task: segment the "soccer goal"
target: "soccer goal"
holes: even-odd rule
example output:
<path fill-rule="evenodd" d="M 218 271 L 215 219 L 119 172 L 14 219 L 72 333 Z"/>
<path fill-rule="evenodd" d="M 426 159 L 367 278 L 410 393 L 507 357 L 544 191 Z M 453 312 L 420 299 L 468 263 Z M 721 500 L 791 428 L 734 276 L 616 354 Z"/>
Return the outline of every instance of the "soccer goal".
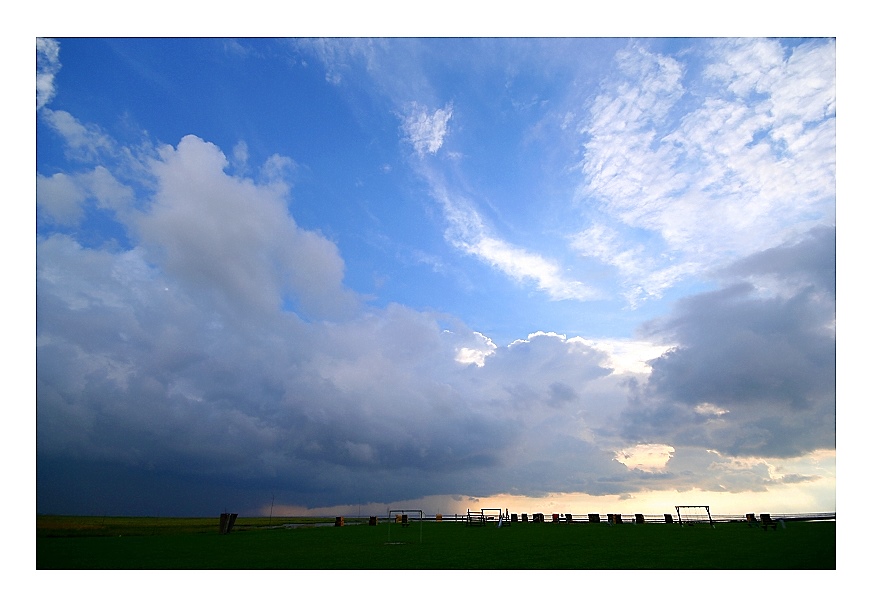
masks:
<path fill-rule="evenodd" d="M 715 528 L 708 505 L 683 505 L 679 506 L 675 506 L 679 521 L 680 526 L 689 525 L 704 524 L 708 523 L 711 527 Z"/>
<path fill-rule="evenodd" d="M 388 510 L 388 542 L 392 544 L 399 544 L 403 543 L 404 539 L 394 542 L 392 539 L 392 527 L 394 523 L 398 524 L 405 528 L 411 527 L 412 523 L 419 523 L 419 542 L 422 543 L 422 530 L 424 515 L 423 510 Z M 401 532 L 397 530 L 397 537 Z M 416 518 L 416 522 L 411 521 Z"/>

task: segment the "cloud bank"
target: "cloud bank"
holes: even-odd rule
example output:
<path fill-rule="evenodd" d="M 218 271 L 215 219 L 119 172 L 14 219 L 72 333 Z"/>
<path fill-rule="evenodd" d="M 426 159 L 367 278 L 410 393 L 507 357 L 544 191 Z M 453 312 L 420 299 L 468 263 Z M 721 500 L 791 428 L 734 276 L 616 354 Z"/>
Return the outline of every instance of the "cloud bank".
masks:
<path fill-rule="evenodd" d="M 375 305 L 349 286 L 342 245 L 313 227 L 302 227 L 291 209 L 295 158 L 274 154 L 257 167 L 242 142 L 228 151 L 194 133 L 166 143 L 126 143 L 52 105 L 58 48 L 43 40 L 37 98 L 39 127 L 52 135 L 68 165 L 37 173 L 37 506 L 40 512 L 207 515 L 226 505 L 245 512 L 257 511 L 273 496 L 281 505 L 308 508 L 410 500 L 430 496 L 542 496 L 560 492 L 627 497 L 649 491 L 757 492 L 784 485 L 832 479 L 825 466 L 811 463 L 835 450 L 835 229 L 833 225 L 833 45 L 822 41 L 786 55 L 774 41 L 721 41 L 696 86 L 716 86 L 717 95 L 693 95 L 681 61 L 632 45 L 615 57 L 620 70 L 592 97 L 585 128 L 570 135 L 584 141 L 577 196 L 593 199 L 595 221 L 563 235 L 570 251 L 618 269 L 623 290 L 636 301 L 661 294 L 688 274 L 705 274 L 705 286 L 676 299 L 668 312 L 642 325 L 634 341 L 594 341 L 544 328 L 502 345 L 455 314 L 398 303 Z M 443 168 L 443 147 L 456 110 L 449 102 L 434 111 L 416 104 L 401 119 L 398 142 L 412 146 L 415 175 L 437 207 L 448 245 L 557 301 L 590 302 L 602 294 L 545 253 L 511 241 Z M 364 56 L 370 73 L 378 73 L 376 48 L 364 45 L 366 52 L 340 55 L 349 65 L 329 71 L 331 85 L 346 85 L 353 58 Z M 620 236 L 632 228 L 648 233 L 643 243 Z"/>
<path fill-rule="evenodd" d="M 647 381 L 642 374 L 614 374 L 607 354 L 578 339 L 544 332 L 499 348 L 453 318 L 392 305 L 380 310 L 364 307 L 341 285 L 342 263 L 335 246 L 319 234 L 298 228 L 280 198 L 287 188 L 226 175 L 226 160 L 215 145 L 187 136 L 174 148 L 161 147 L 149 165 L 156 188 L 147 200 L 128 201 L 122 214 L 134 245 L 130 249 L 90 248 L 61 233 L 37 241 L 38 459 L 48 473 L 62 462 L 129 467 L 137 480 L 166 474 L 178 479 L 209 479 L 234 484 L 251 500 L 273 489 L 289 504 L 325 506 L 353 500 L 388 501 L 451 492 L 490 494 L 577 491 L 599 494 L 630 492 L 648 485 L 646 475 L 682 483 L 703 478 L 711 449 L 730 458 L 749 456 L 791 457 L 833 446 L 833 229 L 819 229 L 803 241 L 750 256 L 723 272 L 734 284 L 683 301 L 669 318 L 648 326 L 648 334 L 674 347 L 654 362 Z M 672 447 L 671 460 L 653 473 L 626 461 L 626 447 L 653 442 Z M 767 294 L 748 282 L 757 275 L 785 286 Z M 38 494 L 46 507 L 63 495 L 44 481 Z M 166 490 L 164 503 L 195 512 L 208 505 L 198 500 L 188 507 Z M 803 257 L 816 259 L 808 271 Z M 671 465 L 688 464 L 676 474 Z"/>

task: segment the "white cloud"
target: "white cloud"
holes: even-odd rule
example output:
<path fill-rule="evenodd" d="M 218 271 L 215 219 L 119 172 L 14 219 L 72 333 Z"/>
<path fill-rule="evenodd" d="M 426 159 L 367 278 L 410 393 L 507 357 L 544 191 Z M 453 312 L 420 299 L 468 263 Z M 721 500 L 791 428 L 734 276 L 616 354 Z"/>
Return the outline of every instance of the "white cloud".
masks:
<path fill-rule="evenodd" d="M 335 245 L 318 234 L 299 228 L 286 210 L 285 186 L 259 186 L 250 181 L 226 175 L 227 159 L 217 147 L 194 136 L 187 136 L 174 148 L 165 146 L 151 166 L 158 183 L 155 201 L 137 221 L 137 231 L 152 258 L 169 273 L 235 307 L 277 311 L 288 296 L 306 311 L 319 316 L 345 312 L 353 305 L 354 296 L 343 289 L 344 264 Z M 267 163 L 272 168 L 285 166 L 286 162 L 273 159 Z"/>
<path fill-rule="evenodd" d="M 730 39 L 717 42 L 719 48 L 727 52 L 728 60 L 717 61 L 705 67 L 705 74 L 709 77 L 721 80 L 727 84 L 727 89 L 740 96 L 745 96 L 756 90 L 769 90 L 771 76 L 781 65 L 784 58 L 784 50 L 776 40 L 756 39 Z"/>
<path fill-rule="evenodd" d="M 364 64 L 369 70 L 373 68 L 374 50 L 385 42 L 378 40 L 355 38 L 303 38 L 294 41 L 295 44 L 314 53 L 325 69 L 325 78 L 330 84 L 341 85 L 346 74 L 352 71 L 353 67 Z"/>
<path fill-rule="evenodd" d="M 90 197 L 95 200 L 98 207 L 114 211 L 122 211 L 128 208 L 133 197 L 133 193 L 131 189 L 117 181 L 107 169 L 98 165 L 93 171 L 73 175 L 58 173 L 48 177 L 37 173 L 37 204 L 53 222 L 69 226 L 78 224 L 84 214 L 84 204 Z"/>
<path fill-rule="evenodd" d="M 83 215 L 82 204 L 86 197 L 86 192 L 79 184 L 75 178 L 63 173 L 58 173 L 48 177 L 38 174 L 36 182 L 37 204 L 52 220 L 59 224 L 66 225 L 77 224 Z"/>
<path fill-rule="evenodd" d="M 121 183 L 103 166 L 97 166 L 94 170 L 85 176 L 89 189 L 100 207 L 117 211 L 127 209 L 131 202 L 133 197 L 133 193 L 132 189 Z"/>
<path fill-rule="evenodd" d="M 595 290 L 581 282 L 567 278 L 558 264 L 539 255 L 515 246 L 490 234 L 481 216 L 469 204 L 454 200 L 443 186 L 433 186 L 433 193 L 442 205 L 449 227 L 445 236 L 454 246 L 468 254 L 480 258 L 505 274 L 519 282 L 530 281 L 554 300 L 587 300 L 599 296 Z"/>
<path fill-rule="evenodd" d="M 472 345 L 457 348 L 456 355 L 456 361 L 462 364 L 474 364 L 479 367 L 485 365 L 486 358 L 496 352 L 497 346 L 493 343 L 491 339 L 478 332 L 473 332 L 474 340 Z"/>
<path fill-rule="evenodd" d="M 232 148 L 232 165 L 237 173 L 243 174 L 248 170 L 249 151 L 247 143 L 244 141 L 240 141 Z"/>
<path fill-rule="evenodd" d="M 695 406 L 694 411 L 701 415 L 715 417 L 720 417 L 728 413 L 729 411 L 721 408 L 709 402 L 705 402 Z"/>
<path fill-rule="evenodd" d="M 587 340 L 583 339 L 585 343 L 595 349 L 607 353 L 608 360 L 602 365 L 613 369 L 615 374 L 631 373 L 636 374 L 650 374 L 651 368 L 648 361 L 661 357 L 671 346 L 656 344 L 640 340 L 621 340 L 617 339 Z"/>
<path fill-rule="evenodd" d="M 646 472 L 661 472 L 665 470 L 668 462 L 673 456 L 675 449 L 671 446 L 664 444 L 639 444 L 632 447 L 617 451 L 614 458 L 621 463 L 630 469 L 636 469 Z"/>
<path fill-rule="evenodd" d="M 595 223 L 582 231 L 568 237 L 571 247 L 584 257 L 594 258 L 617 269 L 624 290 L 623 294 L 628 301 L 630 307 L 635 308 L 648 298 L 660 298 L 672 286 L 682 278 L 698 270 L 699 264 L 689 262 L 661 267 L 643 245 L 634 241 L 631 236 L 622 236 L 618 231 L 606 224 Z"/>
<path fill-rule="evenodd" d="M 272 186 L 278 194 L 285 195 L 289 192 L 289 177 L 297 170 L 298 166 L 296 162 L 290 158 L 276 154 L 272 154 L 266 161 L 260 170 L 262 178 Z"/>
<path fill-rule="evenodd" d="M 413 146 L 418 156 L 422 157 L 427 154 L 435 154 L 441 148 L 447 133 L 447 125 L 453 114 L 452 103 L 448 103 L 445 107 L 430 112 L 427 107 L 412 102 L 402 118 L 402 129 L 407 139 Z"/>
<path fill-rule="evenodd" d="M 45 107 L 40 114 L 45 120 L 65 141 L 65 151 L 67 155 L 81 161 L 94 161 L 100 156 L 113 153 L 115 149 L 114 142 L 96 126 L 85 126 L 69 113 L 61 110 L 54 111 Z"/>
<path fill-rule="evenodd" d="M 613 223 L 610 233 L 627 227 L 647 233 L 647 245 L 619 247 L 614 236 L 595 225 L 573 239 L 576 249 L 620 269 L 626 296 L 638 287 L 655 296 L 682 277 L 724 263 L 740 255 L 780 244 L 795 231 L 816 223 L 833 224 L 835 146 L 834 43 L 813 41 L 799 47 L 787 58 L 777 40 L 729 40 L 712 43 L 705 80 L 683 82 L 685 69 L 671 58 L 658 56 L 636 47 L 620 56 L 620 76 L 604 88 L 592 105 L 582 168 L 588 180 L 579 194 L 600 201 L 599 208 Z M 678 121 L 668 115 L 678 104 L 689 109 Z"/>
<path fill-rule="evenodd" d="M 37 60 L 36 91 L 36 97 L 37 110 L 41 109 L 51 101 L 55 94 L 54 78 L 62 66 L 59 59 L 60 47 L 58 41 L 47 38 L 37 38 L 36 42 Z"/>
<path fill-rule="evenodd" d="M 520 282 L 527 280 L 535 282 L 538 288 L 546 293 L 554 300 L 572 299 L 581 301 L 593 297 L 592 290 L 581 282 L 568 280 L 562 276 L 560 267 L 541 256 L 513 246 L 504 241 L 493 237 L 483 235 L 472 241 L 460 241 L 457 245 L 468 253 L 483 259 L 512 278 Z"/>
<path fill-rule="evenodd" d="M 135 295 L 135 286 L 124 292 L 122 285 L 130 285 L 132 281 L 122 278 L 123 283 L 119 283 L 117 276 L 136 266 L 140 276 L 148 272 L 142 268 L 141 253 L 126 252 L 115 255 L 110 252 L 85 248 L 70 236 L 55 234 L 37 243 L 37 279 L 66 307 L 75 311 L 98 307 L 115 311 L 126 306 L 130 295 Z M 44 314 L 39 319 L 43 323 L 56 317 Z"/>

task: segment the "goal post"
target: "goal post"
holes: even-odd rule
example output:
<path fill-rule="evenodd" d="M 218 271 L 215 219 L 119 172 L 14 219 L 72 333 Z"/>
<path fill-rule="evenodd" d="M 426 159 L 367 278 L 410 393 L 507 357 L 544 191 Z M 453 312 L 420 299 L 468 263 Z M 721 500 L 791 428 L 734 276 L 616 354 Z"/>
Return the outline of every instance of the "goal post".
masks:
<path fill-rule="evenodd" d="M 401 509 L 397 510 L 388 510 L 388 540 L 391 542 L 392 523 L 399 523 L 403 527 L 410 527 L 411 524 L 412 514 L 419 524 L 419 542 L 422 543 L 422 529 L 424 516 L 424 512 L 418 509 L 410 510 Z"/>
<path fill-rule="evenodd" d="M 715 528 L 709 508 L 709 505 L 677 505 L 675 508 L 677 513 L 680 526 L 689 525 L 693 525 L 699 523 L 708 523 L 711 527 Z"/>
<path fill-rule="evenodd" d="M 484 516 L 486 521 L 493 520 L 504 520 L 505 516 L 503 513 L 501 508 L 482 508 L 481 512 Z"/>

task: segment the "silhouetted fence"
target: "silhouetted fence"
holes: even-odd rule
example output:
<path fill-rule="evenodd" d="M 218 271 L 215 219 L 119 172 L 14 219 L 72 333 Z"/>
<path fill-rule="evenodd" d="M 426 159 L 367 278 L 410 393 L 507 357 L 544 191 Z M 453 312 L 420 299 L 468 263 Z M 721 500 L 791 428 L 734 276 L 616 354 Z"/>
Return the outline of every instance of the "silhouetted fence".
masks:
<path fill-rule="evenodd" d="M 659 514 L 590 513 L 579 514 L 575 513 L 556 514 L 532 513 L 510 513 L 504 520 L 513 523 L 581 524 L 598 523 L 615 525 L 636 524 L 671 524 L 678 525 L 671 513 Z M 828 513 L 784 514 L 769 514 L 774 521 L 836 521 L 836 512 Z M 440 513 L 432 516 L 423 516 L 417 519 L 427 522 L 468 522 L 468 514 L 446 514 Z M 711 514 L 714 523 L 734 523 L 747 521 L 746 515 L 719 515 Z M 392 518 L 367 516 L 356 518 L 344 518 L 357 520 L 352 523 L 367 523 L 375 526 L 380 521 L 386 521 Z M 499 519 L 498 514 L 485 514 L 487 523 L 497 523 Z"/>

